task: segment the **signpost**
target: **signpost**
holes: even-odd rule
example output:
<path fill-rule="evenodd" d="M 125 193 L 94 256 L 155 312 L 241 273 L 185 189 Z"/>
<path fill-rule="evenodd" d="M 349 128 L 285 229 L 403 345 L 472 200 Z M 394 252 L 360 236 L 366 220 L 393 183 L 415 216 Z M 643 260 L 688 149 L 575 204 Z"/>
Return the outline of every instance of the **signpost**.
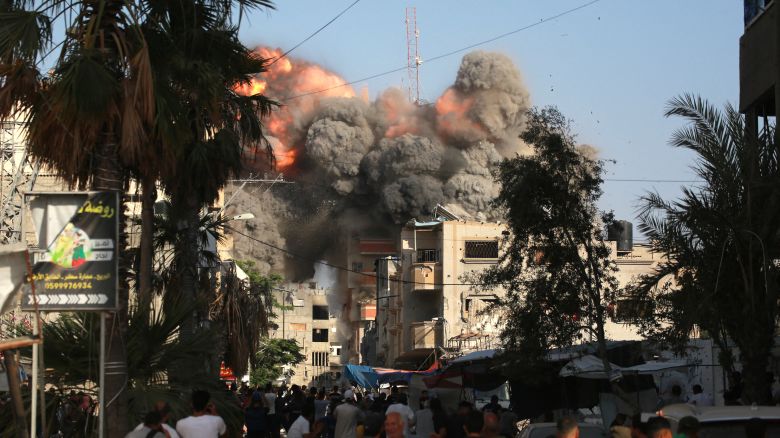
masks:
<path fill-rule="evenodd" d="M 118 249 L 120 200 L 117 192 L 94 192 L 56 193 L 30 193 L 24 196 L 35 198 L 29 204 L 40 251 L 32 268 L 32 276 L 37 294 L 25 289 L 22 295 L 22 309 L 39 311 L 100 311 L 99 406 L 99 437 L 104 437 L 105 390 L 105 312 L 116 310 L 118 302 Z M 37 397 L 32 397 L 32 412 L 36 411 Z M 34 345 L 34 357 L 37 366 L 38 345 Z"/>
<path fill-rule="evenodd" d="M 47 245 L 45 252 L 40 254 L 33 267 L 33 277 L 37 290 L 38 308 L 42 311 L 83 311 L 88 310 L 103 311 L 116 309 L 118 288 L 117 241 L 119 232 L 118 213 L 120 208 L 118 194 L 110 192 L 92 192 L 83 194 L 81 203 L 73 202 L 69 205 L 57 201 L 58 196 L 78 200 L 72 193 L 56 194 L 35 194 L 37 199 L 43 198 L 44 209 L 55 209 L 59 215 L 70 213 L 70 218 Z M 34 296 L 24 292 L 22 299 L 22 310 L 33 310 L 35 303 Z M 57 214 L 44 212 L 41 216 L 40 230 L 45 229 Z M 39 230 L 38 235 L 46 234 Z"/>

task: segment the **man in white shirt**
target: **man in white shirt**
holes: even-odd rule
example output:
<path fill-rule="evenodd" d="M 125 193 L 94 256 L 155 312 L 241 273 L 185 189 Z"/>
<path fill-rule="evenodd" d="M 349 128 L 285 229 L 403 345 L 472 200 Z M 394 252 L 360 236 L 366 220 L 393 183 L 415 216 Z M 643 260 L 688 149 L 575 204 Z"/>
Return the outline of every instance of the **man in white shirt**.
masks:
<path fill-rule="evenodd" d="M 225 422 L 216 413 L 213 405 L 209 404 L 210 399 L 210 395 L 207 391 L 195 390 L 192 395 L 192 403 L 193 415 L 180 420 L 176 424 L 176 432 L 183 438 L 227 438 L 227 430 Z"/>
<path fill-rule="evenodd" d="M 700 407 L 705 406 L 714 406 L 714 402 L 712 398 L 709 394 L 704 393 L 702 388 L 700 384 L 696 384 L 692 386 L 692 390 L 693 394 L 689 397 L 688 402 L 690 404 L 695 405 Z"/>
<path fill-rule="evenodd" d="M 179 438 L 179 436 L 174 428 L 167 424 L 170 414 L 170 405 L 163 401 L 158 401 L 155 405 L 154 410 L 160 414 L 161 418 L 161 426 L 167 434 L 169 438 Z M 140 423 L 133 431 L 141 431 L 144 427 L 144 423 Z"/>
<path fill-rule="evenodd" d="M 404 437 L 410 437 L 411 435 L 410 428 L 415 424 L 415 418 L 413 410 L 407 405 L 408 399 L 406 394 L 399 394 L 396 403 L 390 405 L 386 411 L 386 415 L 394 412 L 399 414 L 403 422 Z"/>
<path fill-rule="evenodd" d="M 314 412 L 313 407 L 309 405 L 305 405 L 303 408 L 301 413 L 292 424 L 287 432 L 287 438 L 310 438 L 318 436 L 322 432 L 323 426 L 323 422 L 317 422 L 312 429 L 311 422 Z"/>

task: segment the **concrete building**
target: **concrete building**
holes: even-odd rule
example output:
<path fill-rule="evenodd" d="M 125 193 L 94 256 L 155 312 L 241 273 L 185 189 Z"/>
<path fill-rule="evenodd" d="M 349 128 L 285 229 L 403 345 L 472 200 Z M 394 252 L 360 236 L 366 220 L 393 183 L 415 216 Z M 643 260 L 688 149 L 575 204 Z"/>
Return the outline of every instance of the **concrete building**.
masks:
<path fill-rule="evenodd" d="M 289 381 L 290 384 L 323 386 L 329 386 L 338 380 L 342 365 L 346 363 L 344 346 L 337 337 L 339 319 L 345 315 L 330 313 L 327 296 L 334 291 L 319 287 L 316 282 L 296 284 L 288 284 L 280 290 L 274 290 L 275 299 L 282 305 L 280 309 L 275 309 L 276 317 L 273 321 L 274 327 L 268 334 L 272 338 L 296 340 L 306 358 L 303 362 L 291 368 L 294 373 Z"/>
<path fill-rule="evenodd" d="M 745 29 L 740 41 L 740 90 L 739 111 L 745 114 L 748 128 L 757 133 L 760 118 L 777 116 L 777 103 L 780 99 L 780 31 L 780 10 L 778 10 L 777 1 L 767 0 L 744 0 L 744 17 Z"/>
<path fill-rule="evenodd" d="M 347 306 L 350 324 L 351 337 L 347 343 L 347 361 L 352 364 L 374 364 L 376 360 L 376 344 L 367 340 L 375 339 L 376 328 L 375 324 L 377 309 L 377 282 L 375 270 L 375 260 L 396 254 L 397 250 L 396 239 L 379 232 L 374 235 L 352 233 L 347 248 L 347 265 L 350 269 L 346 274 L 347 296 L 349 300 Z"/>
<path fill-rule="evenodd" d="M 379 265 L 377 324 L 377 362 L 381 365 L 409 368 L 423 366 L 432 361 L 435 352 L 447 351 L 458 354 L 497 346 L 500 327 L 500 316 L 496 313 L 487 314 L 480 312 L 504 294 L 503 290 L 491 290 L 468 284 L 473 282 L 475 274 L 498 262 L 499 242 L 507 228 L 501 224 L 462 220 L 443 210 L 443 214 L 436 220 L 429 222 L 410 221 L 401 229 L 399 256 L 381 259 Z"/>

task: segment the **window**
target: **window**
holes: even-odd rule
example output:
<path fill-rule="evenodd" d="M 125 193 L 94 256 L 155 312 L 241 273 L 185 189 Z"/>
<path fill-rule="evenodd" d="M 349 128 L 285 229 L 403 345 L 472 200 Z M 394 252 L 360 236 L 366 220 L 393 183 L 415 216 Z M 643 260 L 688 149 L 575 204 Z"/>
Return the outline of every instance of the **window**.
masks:
<path fill-rule="evenodd" d="M 352 271 L 357 272 L 362 272 L 363 270 L 363 263 L 361 262 L 353 262 L 352 265 Z"/>
<path fill-rule="evenodd" d="M 329 311 L 327 305 L 312 305 L 312 320 L 329 320 Z"/>
<path fill-rule="evenodd" d="M 331 345 L 330 348 L 331 352 L 331 356 L 333 356 L 337 357 L 341 356 L 341 349 L 342 349 L 341 345 Z"/>
<path fill-rule="evenodd" d="M 617 322 L 623 322 L 628 323 L 649 315 L 650 310 L 647 302 L 643 302 L 642 300 L 634 298 L 622 298 L 617 301 L 616 310 L 613 319 Z"/>
<path fill-rule="evenodd" d="M 416 262 L 419 263 L 428 263 L 432 262 L 434 263 L 440 261 L 440 251 L 433 249 L 421 249 L 416 252 L 417 253 Z"/>
<path fill-rule="evenodd" d="M 465 259 L 498 259 L 498 241 L 466 241 L 465 246 Z"/>
<path fill-rule="evenodd" d="M 322 351 L 312 352 L 312 365 L 315 366 L 321 366 L 319 367 L 329 366 L 328 352 Z"/>
<path fill-rule="evenodd" d="M 312 342 L 328 342 L 328 329 L 316 329 L 316 328 L 312 330 Z"/>

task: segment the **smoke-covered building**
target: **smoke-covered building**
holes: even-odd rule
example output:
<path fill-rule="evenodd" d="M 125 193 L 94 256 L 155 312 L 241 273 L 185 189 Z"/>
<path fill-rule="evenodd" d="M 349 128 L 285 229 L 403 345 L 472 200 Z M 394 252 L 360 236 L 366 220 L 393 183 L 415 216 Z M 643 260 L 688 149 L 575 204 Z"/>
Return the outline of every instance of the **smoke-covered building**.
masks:
<path fill-rule="evenodd" d="M 328 386 L 337 381 L 342 365 L 346 363 L 343 357 L 343 345 L 336 335 L 338 322 L 343 315 L 335 313 L 329 308 L 327 295 L 334 292 L 314 282 L 295 284 L 289 284 L 279 290 L 274 291 L 275 298 L 281 307 L 275 310 L 276 316 L 273 322 L 273 329 L 268 333 L 271 338 L 296 340 L 306 358 L 302 363 L 287 369 L 293 372 L 288 383 L 301 385 Z"/>
<path fill-rule="evenodd" d="M 500 242 L 507 228 L 499 223 L 464 220 L 439 207 L 438 219 L 427 222 L 410 221 L 401 229 L 399 257 L 380 259 L 378 270 L 380 279 L 377 314 L 377 359 L 380 364 L 408 368 L 421 366 L 445 350 L 455 354 L 497 347 L 501 325 L 499 314 L 481 312 L 505 293 L 500 289 L 491 289 L 474 285 L 475 274 L 498 262 Z M 388 283 L 381 277 L 390 278 Z"/>

